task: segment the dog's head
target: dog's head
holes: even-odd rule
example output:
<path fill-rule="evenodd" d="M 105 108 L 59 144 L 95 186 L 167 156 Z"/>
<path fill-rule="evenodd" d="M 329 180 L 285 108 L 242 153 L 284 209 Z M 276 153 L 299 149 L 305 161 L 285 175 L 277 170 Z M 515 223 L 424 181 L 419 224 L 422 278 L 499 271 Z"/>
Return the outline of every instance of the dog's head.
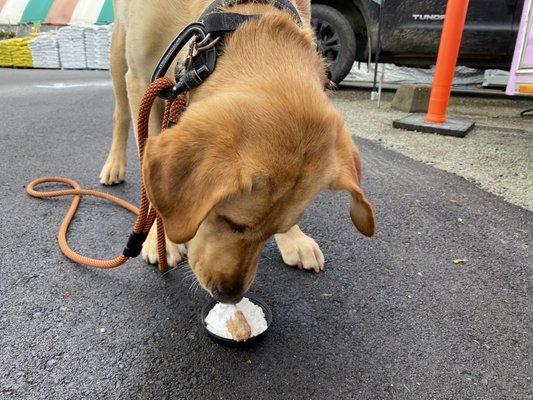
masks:
<path fill-rule="evenodd" d="M 168 238 L 175 243 L 189 243 L 189 262 L 201 286 L 220 301 L 237 302 L 249 288 L 255 276 L 259 257 L 265 243 L 273 234 L 286 232 L 298 222 L 318 192 L 324 189 L 349 191 L 352 198 L 350 216 L 359 231 L 369 236 L 374 233 L 374 216 L 372 207 L 360 188 L 360 162 L 358 153 L 340 115 L 331 105 L 323 89 L 324 69 L 310 38 L 300 39 L 293 49 L 287 48 L 288 57 L 301 52 L 299 57 L 274 69 L 259 64 L 258 70 L 251 69 L 238 55 L 231 57 L 232 46 L 238 51 L 238 36 L 226 50 L 228 57 L 221 58 L 211 79 L 199 88 L 179 124 L 148 140 L 144 156 L 143 176 L 149 199 L 162 218 Z M 269 34 L 269 25 L 254 58 L 269 57 L 268 52 L 279 53 L 279 43 L 269 45 L 268 40 L 282 41 L 286 49 L 290 39 L 279 38 L 285 22 L 274 17 L 273 24 L 277 24 Z M 241 71 L 241 81 L 232 78 L 236 70 Z M 253 33 L 234 33 L 247 35 L 247 42 L 253 41 Z M 299 39 L 293 28 L 288 34 Z"/>
<path fill-rule="evenodd" d="M 203 288 L 221 301 L 237 301 L 249 288 L 255 275 L 260 253 L 267 239 L 274 234 L 285 232 L 297 223 L 318 192 L 324 189 L 348 191 L 352 197 L 350 216 L 359 231 L 369 236 L 374 233 L 373 209 L 360 188 L 360 164 L 358 152 L 342 122 L 333 110 L 315 110 L 304 120 L 295 120 L 292 124 L 278 125 L 278 120 L 259 126 L 254 125 L 254 106 L 233 103 L 227 99 L 224 106 L 204 113 L 191 108 L 180 125 L 148 140 L 145 153 L 143 173 L 149 199 L 161 216 L 169 239 L 176 243 L 189 243 L 189 262 Z M 193 118 L 194 124 L 187 123 Z"/>

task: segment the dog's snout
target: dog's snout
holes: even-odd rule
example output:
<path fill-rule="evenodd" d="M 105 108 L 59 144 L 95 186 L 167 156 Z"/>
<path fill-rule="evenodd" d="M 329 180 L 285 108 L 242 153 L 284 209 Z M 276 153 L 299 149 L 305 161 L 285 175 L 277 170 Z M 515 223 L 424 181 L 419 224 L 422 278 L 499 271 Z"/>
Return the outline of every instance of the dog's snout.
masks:
<path fill-rule="evenodd" d="M 212 295 L 214 299 L 221 303 L 231 304 L 235 304 L 239 302 L 243 298 L 242 288 L 234 286 L 226 287 L 222 285 L 218 285 L 213 287 L 211 291 Z"/>

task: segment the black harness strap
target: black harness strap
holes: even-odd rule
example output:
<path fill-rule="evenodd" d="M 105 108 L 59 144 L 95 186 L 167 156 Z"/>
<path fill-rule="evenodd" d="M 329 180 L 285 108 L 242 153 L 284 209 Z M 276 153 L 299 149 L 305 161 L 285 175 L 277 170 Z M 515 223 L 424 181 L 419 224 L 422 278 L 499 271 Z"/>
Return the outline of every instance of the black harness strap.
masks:
<path fill-rule="evenodd" d="M 300 26 L 302 23 L 300 16 L 297 10 L 292 3 L 288 0 L 256 0 L 256 3 L 266 4 L 271 5 L 279 9 L 287 12 L 291 14 L 291 15 Z M 250 3 L 250 0 L 216 0 L 208 6 L 199 19 L 201 22 L 205 16 L 212 13 L 220 12 L 222 8 L 226 7 L 230 7 L 243 4 Z"/>
<path fill-rule="evenodd" d="M 202 23 L 204 24 L 206 33 L 218 34 L 235 31 L 239 26 L 246 22 L 251 20 L 255 20 L 259 19 L 262 15 L 245 15 L 234 13 L 227 12 L 225 13 L 211 13 L 204 16 Z"/>

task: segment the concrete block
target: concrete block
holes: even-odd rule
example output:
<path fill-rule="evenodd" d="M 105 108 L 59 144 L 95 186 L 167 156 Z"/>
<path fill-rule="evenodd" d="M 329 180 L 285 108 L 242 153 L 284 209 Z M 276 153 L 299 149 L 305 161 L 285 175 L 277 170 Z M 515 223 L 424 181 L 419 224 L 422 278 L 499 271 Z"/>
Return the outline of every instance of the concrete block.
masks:
<path fill-rule="evenodd" d="M 398 110 L 408 113 L 422 113 L 427 112 L 431 90 L 431 86 L 422 84 L 403 84 L 397 89 L 392 103 L 392 107 Z"/>
<path fill-rule="evenodd" d="M 424 114 L 412 114 L 397 120 L 393 120 L 393 127 L 395 128 L 419 132 L 440 134 L 442 135 L 463 138 L 473 129 L 474 123 L 467 120 L 455 118 L 447 118 L 445 123 L 439 124 L 428 123 L 425 119 L 426 115 Z"/>

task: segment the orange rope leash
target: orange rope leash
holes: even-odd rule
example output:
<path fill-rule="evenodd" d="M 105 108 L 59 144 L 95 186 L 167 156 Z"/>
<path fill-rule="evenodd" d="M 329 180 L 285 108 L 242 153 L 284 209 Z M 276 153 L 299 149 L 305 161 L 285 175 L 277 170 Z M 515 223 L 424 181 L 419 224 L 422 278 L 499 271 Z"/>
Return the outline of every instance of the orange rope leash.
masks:
<path fill-rule="evenodd" d="M 60 226 L 57 237 L 60 249 L 66 257 L 75 262 L 92 268 L 108 269 L 117 267 L 125 263 L 130 257 L 126 251 L 113 259 L 94 259 L 81 255 L 70 248 L 67 238 L 67 232 L 80 203 L 82 196 L 91 196 L 104 199 L 120 206 L 137 215 L 136 221 L 133 228 L 133 236 L 144 239 L 148 233 L 155 220 L 157 220 L 157 230 L 159 265 L 159 270 L 165 273 L 168 269 L 165 238 L 162 220 L 150 205 L 142 178 L 140 183 L 141 191 L 139 208 L 120 198 L 101 191 L 81 188 L 76 181 L 64 177 L 50 176 L 36 179 L 29 183 L 26 190 L 29 195 L 36 198 L 50 198 L 64 196 L 73 196 L 71 204 Z M 139 111 L 137 127 L 137 136 L 141 170 L 145 146 L 148 135 L 148 128 L 151 109 L 154 101 L 161 91 L 172 88 L 175 84 L 172 80 L 165 78 L 160 78 L 150 84 L 142 99 Z M 175 101 L 167 101 L 163 118 L 163 129 L 165 129 L 170 119 L 176 123 L 185 105 L 185 98 L 181 96 Z M 47 192 L 36 190 L 36 186 L 46 183 L 58 183 L 68 185 L 71 189 L 56 190 Z"/>

